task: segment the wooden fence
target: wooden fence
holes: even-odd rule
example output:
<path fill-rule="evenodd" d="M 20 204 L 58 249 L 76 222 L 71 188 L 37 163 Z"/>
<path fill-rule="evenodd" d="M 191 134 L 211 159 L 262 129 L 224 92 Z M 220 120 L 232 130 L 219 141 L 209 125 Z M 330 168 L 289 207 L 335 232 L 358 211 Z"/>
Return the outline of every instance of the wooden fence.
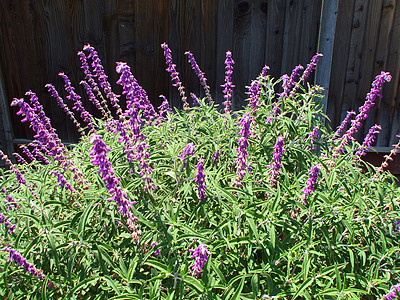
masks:
<path fill-rule="evenodd" d="M 84 44 L 89 43 L 97 49 L 103 62 L 110 81 L 117 93 L 115 61 L 127 61 L 140 84 L 145 88 L 154 105 L 160 105 L 159 94 L 167 95 L 173 105 L 180 106 L 177 90 L 171 86 L 160 44 L 166 41 L 172 50 L 175 63 L 187 90 L 201 95 L 200 85 L 183 52 L 190 50 L 207 76 L 214 98 L 220 103 L 222 98 L 225 52 L 231 49 L 235 63 L 233 83 L 237 86 L 234 97 L 234 106 L 238 109 L 246 97 L 246 87 L 259 73 L 264 65 L 270 65 L 270 74 L 277 78 L 282 74 L 289 73 L 298 64 L 306 65 L 314 54 L 321 48 L 325 52 L 317 78 L 319 82 L 326 84 L 328 97 L 325 103 L 326 111 L 332 122 L 333 128 L 337 126 L 348 110 L 357 108 L 364 100 L 374 76 L 382 70 L 390 71 L 393 76 L 392 82 L 385 87 L 383 100 L 379 101 L 365 127 L 365 131 L 375 122 L 381 124 L 383 129 L 378 140 L 378 147 L 389 147 L 395 140 L 400 128 L 398 92 L 400 55 L 400 3 L 393 0 L 194 0 L 189 1 L 179 0 L 5 0 L 0 2 L 0 69 L 3 75 L 3 89 L 0 83 L 0 114 L 7 115 L 5 109 L 14 97 L 22 97 L 27 90 L 32 89 L 37 93 L 61 138 L 66 141 L 77 140 L 77 135 L 70 122 L 49 96 L 43 86 L 50 81 L 62 92 L 63 83 L 57 75 L 61 70 L 69 75 L 76 87 L 83 93 L 78 84 L 83 77 L 76 52 L 82 49 Z M 3 141 L 12 134 L 14 141 L 31 138 L 30 128 L 21 125 L 12 107 L 8 126 L 5 117 L 0 128 Z"/>

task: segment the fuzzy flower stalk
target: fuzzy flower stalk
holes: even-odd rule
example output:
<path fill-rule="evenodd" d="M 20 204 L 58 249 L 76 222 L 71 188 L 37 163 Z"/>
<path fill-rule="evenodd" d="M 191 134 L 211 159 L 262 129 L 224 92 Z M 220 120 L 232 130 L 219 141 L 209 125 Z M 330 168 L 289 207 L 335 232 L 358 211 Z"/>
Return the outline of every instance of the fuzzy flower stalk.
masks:
<path fill-rule="evenodd" d="M 366 150 L 372 147 L 373 144 L 376 138 L 376 136 L 379 132 L 382 129 L 380 125 L 376 125 L 375 123 L 375 125 L 371 127 L 368 133 L 364 139 L 362 146 L 359 148 L 355 154 L 356 159 L 358 159 L 366 154 Z"/>
<path fill-rule="evenodd" d="M 114 201 L 117 205 L 118 210 L 122 216 L 126 218 L 128 227 L 131 232 L 131 237 L 133 238 L 134 242 L 138 243 L 141 232 L 137 228 L 135 223 L 137 219 L 131 211 L 130 213 L 131 208 L 136 202 L 129 200 L 125 191 L 122 190 L 118 185 L 120 178 L 114 176 L 114 172 L 109 161 L 106 156 L 107 152 L 111 150 L 104 142 L 100 135 L 93 135 L 91 139 L 91 143 L 93 144 L 92 150 L 90 154 L 92 159 L 91 162 L 100 168 L 98 172 L 105 183 L 105 185 L 112 197 L 106 200 L 109 201 Z"/>
<path fill-rule="evenodd" d="M 348 111 L 346 116 L 345 118 L 340 125 L 341 126 L 338 126 L 336 131 L 335 132 L 333 136 L 333 140 L 334 139 L 338 138 L 347 127 L 350 123 L 351 119 L 356 113 L 353 111 Z"/>
<path fill-rule="evenodd" d="M 303 196 L 302 201 L 303 199 L 303 204 L 307 204 L 307 196 L 309 196 L 313 191 L 314 193 L 315 189 L 314 187 L 318 178 L 318 175 L 320 170 L 322 166 L 319 164 L 317 164 L 311 168 L 308 173 L 309 173 L 309 177 L 306 182 L 306 187 L 302 190 Z"/>
<path fill-rule="evenodd" d="M 239 187 L 243 185 L 242 181 L 246 173 L 246 169 L 250 173 L 250 168 L 247 162 L 248 153 L 247 151 L 248 143 L 248 139 L 250 135 L 250 125 L 251 119 L 249 114 L 244 114 L 241 120 L 236 124 L 242 127 L 239 133 L 242 137 L 238 141 L 239 146 L 237 149 L 238 157 L 235 161 L 237 165 L 236 177 L 233 183 L 234 186 Z"/>
<path fill-rule="evenodd" d="M 189 51 L 185 52 L 185 53 L 188 57 L 188 61 L 191 65 L 192 69 L 193 69 L 197 77 L 198 77 L 207 97 L 210 104 L 213 102 L 210 91 L 210 87 L 207 84 L 207 80 L 205 76 L 204 72 L 202 72 L 195 59 L 193 54 Z"/>
<path fill-rule="evenodd" d="M 351 126 L 342 137 L 340 145 L 336 147 L 333 151 L 334 151 L 333 156 L 336 157 L 344 151 L 344 147 L 349 144 L 349 142 L 353 140 L 355 135 L 362 126 L 362 122 L 367 118 L 370 110 L 374 105 L 377 97 L 381 98 L 383 97 L 380 93 L 381 88 L 385 82 L 390 82 L 392 77 L 388 72 L 383 72 L 382 70 L 381 74 L 377 75 L 375 79 L 372 84 L 372 87 L 370 91 L 367 95 L 366 100 L 363 106 L 359 108 L 359 113 L 352 122 Z"/>
<path fill-rule="evenodd" d="M 183 159 L 182 160 L 182 161 L 185 168 L 186 168 L 186 160 L 189 156 L 193 155 L 195 148 L 193 143 L 190 143 L 186 145 L 182 153 L 177 156 Z"/>
<path fill-rule="evenodd" d="M 284 142 L 284 138 L 283 136 L 279 136 L 275 145 L 274 148 L 275 151 L 273 157 L 273 163 L 267 166 L 268 167 L 272 169 L 269 173 L 270 179 L 270 185 L 273 186 L 275 185 L 277 181 L 276 178 L 279 174 L 278 170 L 279 171 L 283 165 L 281 164 L 283 152 L 285 151 L 283 148 Z"/>
<path fill-rule="evenodd" d="M 220 87 L 224 87 L 223 92 L 225 100 L 223 103 L 224 107 L 224 112 L 227 113 L 230 111 L 230 107 L 232 104 L 231 100 L 232 98 L 233 93 L 233 89 L 235 86 L 232 82 L 233 66 L 235 62 L 232 58 L 232 53 L 229 51 L 226 52 L 225 69 L 225 83 Z"/>
<path fill-rule="evenodd" d="M 11 234 L 16 227 L 16 226 L 10 223 L 5 216 L 0 213 L 0 223 L 4 224 L 5 226 L 6 234 Z"/>
<path fill-rule="evenodd" d="M 167 67 L 166 71 L 170 74 L 172 85 L 177 88 L 180 94 L 182 102 L 183 102 L 183 108 L 186 112 L 190 109 L 185 92 L 185 89 L 179 77 L 179 74 L 176 69 L 176 64 L 173 63 L 172 57 L 172 53 L 168 45 L 169 44 L 163 43 L 161 46 L 164 51 L 164 55 L 166 60 Z"/>
<path fill-rule="evenodd" d="M 195 262 L 193 263 L 192 270 L 194 276 L 198 278 L 201 274 L 203 268 L 208 259 L 208 257 L 212 255 L 211 254 L 207 249 L 206 245 L 205 244 L 201 244 L 195 249 L 189 249 L 189 252 L 193 253 L 191 257 L 195 259 Z"/>
<path fill-rule="evenodd" d="M 397 285 L 392 286 L 388 294 L 384 296 L 383 296 L 382 300 L 393 300 L 398 299 L 398 298 L 400 295 L 400 283 L 396 284 Z"/>
<path fill-rule="evenodd" d="M 15 250 L 10 247 L 7 247 L 1 250 L 4 252 L 8 252 L 9 253 L 9 257 L 7 261 L 8 263 L 12 261 L 16 262 L 18 264 L 23 267 L 26 271 L 30 273 L 34 276 L 38 278 L 39 280 L 44 281 L 45 277 L 42 270 L 38 269 L 25 258 L 19 252 Z M 48 287 L 56 287 L 56 286 L 53 282 L 49 280 L 48 283 Z"/>
<path fill-rule="evenodd" d="M 205 199 L 205 195 L 206 187 L 205 183 L 204 164 L 204 159 L 202 158 L 200 158 L 198 162 L 195 166 L 197 169 L 196 178 L 194 178 L 194 180 L 198 185 L 198 200 L 201 201 Z"/>

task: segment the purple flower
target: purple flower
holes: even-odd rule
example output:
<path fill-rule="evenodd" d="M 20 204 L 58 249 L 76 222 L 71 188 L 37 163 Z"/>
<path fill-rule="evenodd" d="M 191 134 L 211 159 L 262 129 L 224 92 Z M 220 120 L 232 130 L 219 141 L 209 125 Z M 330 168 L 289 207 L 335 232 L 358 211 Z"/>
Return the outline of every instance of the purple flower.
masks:
<path fill-rule="evenodd" d="M 252 114 L 256 112 L 260 106 L 259 99 L 261 91 L 259 84 L 256 80 L 253 80 L 250 87 L 248 87 L 249 89 L 250 100 L 249 107 L 252 108 Z"/>
<path fill-rule="evenodd" d="M 315 55 L 314 55 L 310 62 L 307 66 L 300 79 L 301 82 L 305 82 L 305 81 L 309 76 L 312 71 L 315 70 L 319 60 L 319 58 L 323 56 L 322 54 L 318 53 Z"/>
<path fill-rule="evenodd" d="M 195 106 L 200 104 L 199 103 L 197 96 L 193 93 L 191 91 L 190 95 L 193 101 L 193 105 Z"/>
<path fill-rule="evenodd" d="M 105 74 L 103 66 L 101 61 L 96 50 L 88 44 L 84 46 L 83 50 L 89 52 L 87 58 L 92 60 L 92 67 L 94 72 L 94 76 L 97 77 L 100 85 L 107 97 L 110 101 L 113 107 L 117 110 L 117 114 L 120 115 L 121 111 L 119 104 L 119 96 L 112 92 L 111 84 L 107 81 L 109 77 Z"/>
<path fill-rule="evenodd" d="M 376 136 L 379 132 L 382 129 L 380 125 L 376 125 L 375 123 L 375 125 L 371 127 L 368 133 L 364 139 L 362 146 L 359 148 L 355 154 L 356 158 L 360 158 L 360 157 L 365 155 L 367 149 L 372 147 L 373 143 L 375 140 Z"/>
<path fill-rule="evenodd" d="M 17 206 L 17 202 L 12 196 L 6 195 L 5 196 L 5 200 L 7 207 L 6 206 L 6 211 L 8 211 L 12 209 L 17 207 L 18 205 Z"/>
<path fill-rule="evenodd" d="M 101 169 L 98 171 L 107 188 L 112 196 L 112 197 L 106 200 L 111 201 L 115 201 L 122 216 L 126 217 L 128 216 L 128 212 L 134 203 L 134 202 L 128 200 L 126 193 L 119 188 L 117 184 L 120 180 L 120 178 L 114 176 L 114 172 L 111 167 L 111 163 L 109 161 L 106 156 L 107 152 L 111 150 L 102 140 L 100 135 L 93 135 L 91 139 L 93 146 L 92 150 L 90 154 L 92 158 L 92 163 L 97 166 Z"/>
<path fill-rule="evenodd" d="M 200 158 L 198 162 L 195 166 L 197 169 L 196 177 L 194 180 L 198 185 L 198 200 L 201 201 L 205 199 L 205 193 L 206 189 L 205 180 L 204 168 L 203 163 L 204 165 L 204 159 L 202 158 Z"/>
<path fill-rule="evenodd" d="M 42 270 L 38 269 L 32 264 L 27 261 L 19 252 L 15 250 L 10 247 L 5 247 L 7 248 L 2 249 L 2 251 L 7 252 L 9 252 L 9 257 L 7 261 L 8 262 L 13 261 L 17 263 L 21 266 L 28 272 L 37 277 L 42 281 L 43 281 L 45 277 Z"/>
<path fill-rule="evenodd" d="M 191 257 L 195 259 L 195 261 L 193 264 L 192 268 L 193 274 L 195 277 L 199 277 L 206 262 L 207 262 L 208 258 L 211 254 L 207 249 L 206 245 L 205 244 L 201 244 L 195 249 L 189 249 L 189 252 L 193 253 Z"/>
<path fill-rule="evenodd" d="M 218 149 L 217 151 L 216 151 L 212 154 L 213 162 L 214 165 L 217 165 L 218 159 L 220 155 L 220 153 Z"/>
<path fill-rule="evenodd" d="M 265 65 L 262 70 L 260 76 L 262 77 L 266 77 L 268 72 L 270 68 L 269 66 Z"/>
<path fill-rule="evenodd" d="M 162 249 L 158 249 L 154 251 L 154 255 L 158 256 L 160 254 L 161 250 Z M 152 248 L 153 246 L 153 248 L 157 246 L 159 244 L 155 241 L 153 241 L 151 245 Z"/>
<path fill-rule="evenodd" d="M 272 169 L 269 173 L 270 177 L 270 183 L 273 187 L 276 183 L 276 178 L 279 174 L 278 170 L 279 171 L 283 165 L 281 164 L 283 152 L 285 151 L 283 148 L 284 142 L 284 138 L 283 136 L 279 136 L 276 143 L 273 147 L 275 151 L 273 157 L 273 163 L 267 166 L 268 167 Z"/>
<path fill-rule="evenodd" d="M 182 153 L 177 156 L 183 159 L 182 160 L 182 161 L 185 168 L 186 168 L 186 161 L 187 157 L 193 155 L 195 148 L 193 143 L 190 143 L 186 145 Z"/>
<path fill-rule="evenodd" d="M 375 102 L 374 102 L 377 96 L 382 98 L 380 91 L 382 87 L 384 82 L 390 82 L 392 77 L 388 72 L 384 72 L 382 71 L 380 75 L 377 75 L 372 85 L 371 91 L 367 95 L 366 100 L 363 106 L 359 108 L 359 113 L 351 123 L 352 123 L 351 127 L 346 132 L 341 139 L 340 145 L 334 149 L 335 155 L 336 156 L 344 151 L 344 147 L 351 141 L 354 139 L 354 134 L 358 132 L 358 130 L 362 127 L 362 123 L 368 116 L 370 109 L 374 106 Z"/>
<path fill-rule="evenodd" d="M 181 97 L 183 103 L 183 107 L 186 112 L 189 108 L 189 106 L 185 93 L 185 89 L 179 77 L 179 73 L 176 70 L 176 66 L 173 62 L 172 57 L 172 53 L 168 45 L 169 44 L 164 43 L 160 46 L 163 48 L 166 61 L 167 67 L 166 71 L 169 73 L 174 87 L 177 87 Z"/>
<path fill-rule="evenodd" d="M 32 153 L 31 153 L 29 149 L 25 144 L 24 146 L 23 144 L 19 146 L 22 151 L 29 159 L 29 160 L 34 161 L 36 160 Z"/>
<path fill-rule="evenodd" d="M 5 161 L 6 165 L 8 165 L 13 172 L 14 172 L 19 183 L 27 186 L 26 180 L 24 178 L 21 172 L 16 168 L 15 167 L 6 155 L 0 150 L 0 154 L 1 158 Z"/>
<path fill-rule="evenodd" d="M 391 287 L 391 288 L 388 294 L 384 296 L 383 296 L 382 300 L 391 300 L 398 299 L 398 296 L 400 296 L 400 283 Z"/>
<path fill-rule="evenodd" d="M 201 71 L 195 59 L 193 54 L 189 51 L 188 51 L 184 53 L 188 56 L 188 60 L 191 65 L 192 68 L 199 79 L 202 86 L 209 101 L 210 102 L 212 102 L 213 101 L 210 93 L 210 89 L 206 82 L 207 80 L 204 73 Z"/>
<path fill-rule="evenodd" d="M 13 153 L 13 154 L 16 158 L 18 163 L 23 164 L 28 164 L 26 160 L 20 155 L 17 153 Z"/>
<path fill-rule="evenodd" d="M 311 144 L 310 148 L 311 150 L 315 150 L 316 149 L 315 144 L 315 143 L 319 137 L 319 133 L 318 130 L 319 130 L 318 126 L 315 126 L 313 130 L 310 135 L 311 139 Z"/>
<path fill-rule="evenodd" d="M 88 126 L 89 130 L 93 129 L 93 124 L 91 120 L 93 117 L 90 113 L 85 110 L 81 101 L 81 97 L 76 93 L 74 87 L 72 87 L 71 83 L 67 75 L 66 75 L 62 72 L 58 74 L 58 75 L 63 78 L 65 84 L 64 86 L 69 95 L 66 98 L 70 100 L 75 104 L 72 108 L 79 112 L 81 117 Z"/>
<path fill-rule="evenodd" d="M 305 68 L 301 65 L 297 65 L 299 66 L 296 66 L 293 70 L 291 74 L 290 79 L 288 86 L 289 90 L 290 89 L 294 86 L 295 86 L 296 82 L 296 77 L 299 76 L 299 71 Z"/>
<path fill-rule="evenodd" d="M 156 121 L 156 125 L 160 125 L 163 121 L 169 120 L 167 119 L 169 118 L 164 115 L 172 111 L 172 110 L 169 105 L 169 103 L 166 97 L 162 95 L 159 96 L 163 99 L 163 100 L 162 104 L 158 107 L 158 120 Z"/>
<path fill-rule="evenodd" d="M 249 114 L 244 114 L 241 120 L 236 124 L 241 126 L 241 131 L 238 133 L 243 136 L 238 140 L 239 147 L 237 149 L 238 157 L 235 162 L 238 165 L 236 173 L 236 178 L 233 183 L 234 186 L 240 187 L 243 185 L 242 181 L 245 175 L 246 171 L 250 172 L 250 168 L 247 162 L 247 158 L 248 154 L 247 150 L 248 144 L 248 138 L 250 135 L 250 123 L 251 119 Z"/>
<path fill-rule="evenodd" d="M 231 104 L 233 103 L 231 101 L 233 93 L 233 89 L 235 86 L 232 82 L 232 78 L 234 61 L 232 58 L 232 53 L 229 51 L 226 52 L 225 69 L 225 83 L 220 86 L 224 88 L 223 92 L 225 100 L 223 104 L 225 107 L 224 111 L 225 113 L 229 112 Z"/>
<path fill-rule="evenodd" d="M 315 191 L 314 186 L 316 182 L 318 177 L 319 171 L 322 166 L 318 164 L 317 164 L 311 168 L 308 173 L 309 173 L 309 177 L 306 182 L 306 187 L 302 190 L 303 196 L 303 200 L 305 205 L 307 202 L 307 201 L 306 197 Z"/>
<path fill-rule="evenodd" d="M 7 234 L 11 234 L 12 232 L 16 227 L 16 226 L 10 223 L 5 216 L 0 213 L 0 223 L 3 223 L 5 225 L 5 229 Z"/>
<path fill-rule="evenodd" d="M 344 120 L 342 122 L 340 126 L 338 126 L 336 132 L 334 134 L 333 139 L 334 139 L 340 136 L 341 133 L 346 129 L 349 124 L 351 119 L 356 113 L 353 111 L 348 111 L 346 116 Z"/>
<path fill-rule="evenodd" d="M 68 190 L 72 193 L 76 192 L 75 191 L 72 187 L 67 181 L 63 175 L 63 174 L 59 173 L 61 172 L 57 170 L 51 170 L 50 173 L 57 177 L 57 179 L 59 183 L 58 185 Z"/>

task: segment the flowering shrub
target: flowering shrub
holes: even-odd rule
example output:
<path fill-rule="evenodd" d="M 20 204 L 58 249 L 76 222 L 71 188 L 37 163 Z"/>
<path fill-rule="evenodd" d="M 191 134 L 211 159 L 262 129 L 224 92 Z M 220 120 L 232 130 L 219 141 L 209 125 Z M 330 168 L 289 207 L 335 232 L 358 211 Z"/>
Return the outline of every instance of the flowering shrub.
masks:
<path fill-rule="evenodd" d="M 221 112 L 214 103 L 204 75 L 191 53 L 187 52 L 189 62 L 199 78 L 207 95 L 191 108 L 168 46 L 164 42 L 163 47 L 173 85 L 179 89 L 185 110 L 172 112 L 165 97 L 159 110 L 154 109 L 144 91 L 126 64 L 116 64 L 123 95 L 113 93 L 96 50 L 88 45 L 78 53 L 85 76 L 84 86 L 87 96 L 104 118 L 96 119 L 86 111 L 67 74 L 59 73 L 65 82 L 66 94 L 48 83 L 49 92 L 76 125 L 82 136 L 78 144 L 67 147 L 62 144 L 34 93 L 27 93 L 31 105 L 23 98 L 14 100 L 12 104 L 19 107 L 19 114 L 35 131 L 35 142 L 21 147 L 23 155 L 18 166 L 0 153 L 9 168 L 1 170 L 0 191 L 1 252 L 0 257 L 0 296 L 9 299 L 192 299 L 373 299 L 394 299 L 398 290 L 399 274 L 399 190 L 393 177 L 385 169 L 387 162 L 378 170 L 359 159 L 372 144 L 380 126 L 375 125 L 361 145 L 353 138 L 378 98 L 383 83 L 390 80 L 390 75 L 383 72 L 376 79 L 364 105 L 356 117 L 351 111 L 335 133 L 328 128 L 320 106 L 320 88 L 306 83 L 307 78 L 314 69 L 321 55 L 317 54 L 301 75 L 302 66 L 297 66 L 291 75 L 276 80 L 267 75 L 267 66 L 249 87 L 249 105 L 236 112 L 230 110 L 234 86 L 232 82 L 233 62 L 232 53 L 227 52 L 223 105 Z"/>

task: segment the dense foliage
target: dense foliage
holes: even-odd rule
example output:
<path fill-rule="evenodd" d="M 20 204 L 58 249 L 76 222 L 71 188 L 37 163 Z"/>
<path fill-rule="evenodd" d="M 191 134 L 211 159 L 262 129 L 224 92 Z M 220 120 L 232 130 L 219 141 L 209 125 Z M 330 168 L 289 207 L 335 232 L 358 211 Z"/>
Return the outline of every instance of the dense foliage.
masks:
<path fill-rule="evenodd" d="M 62 145 L 33 92 L 28 92 L 29 100 L 15 99 L 13 103 L 35 132 L 35 142 L 22 147 L 24 158 L 18 157 L 21 163 L 15 166 L 4 156 L 9 168 L 2 171 L 0 184 L 1 240 L 3 250 L 0 254 L 0 296 L 10 299 L 195 299 L 373 299 L 384 297 L 399 280 L 399 190 L 393 177 L 382 168 L 376 169 L 360 159 L 372 142 L 380 127 L 375 125 L 362 145 L 352 138 L 367 117 L 369 108 L 378 100 L 382 84 L 391 78 L 386 72 L 378 75 L 363 107 L 351 123 L 355 113 L 351 112 L 336 133 L 326 127 L 326 119 L 320 106 L 321 88 L 306 84 L 306 79 L 317 63 L 317 54 L 300 77 L 298 66 L 291 75 L 276 80 L 267 75 L 267 68 L 250 84 L 248 105 L 240 111 L 230 112 L 233 64 L 231 53 L 227 53 L 224 110 L 214 104 L 203 74 L 189 53 L 189 59 L 205 90 L 205 99 L 194 97 L 195 103 L 190 107 L 167 45 L 163 44 L 173 84 L 179 88 L 184 110 L 170 111 L 166 99 L 157 113 L 126 64 L 117 63 L 123 94 L 120 98 L 112 92 L 95 50 L 88 45 L 79 53 L 86 78 L 83 84 L 90 99 L 103 115 L 103 119 L 95 119 L 85 110 L 67 76 L 63 74 L 68 102 L 78 113 L 75 117 L 53 86 L 47 86 L 60 105 L 75 122 L 82 135 L 79 143 L 67 147 Z"/>

